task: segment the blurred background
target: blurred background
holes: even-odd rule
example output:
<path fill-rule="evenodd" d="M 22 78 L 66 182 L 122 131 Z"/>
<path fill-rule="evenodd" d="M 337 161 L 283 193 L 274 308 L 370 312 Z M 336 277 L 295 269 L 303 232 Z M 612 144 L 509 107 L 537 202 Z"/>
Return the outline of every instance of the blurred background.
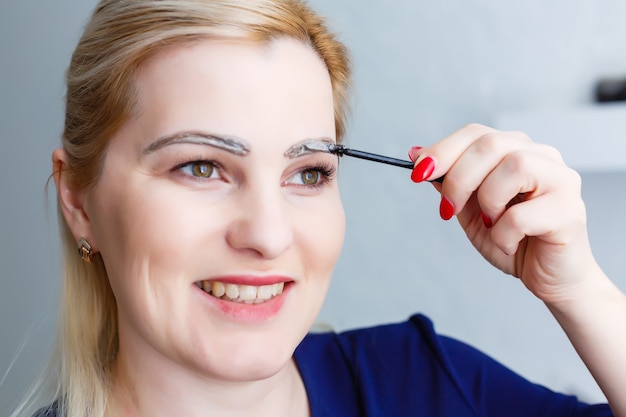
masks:
<path fill-rule="evenodd" d="M 623 102 L 606 102 L 620 97 L 621 80 L 626 76 L 626 3 L 621 0 L 529 0 L 522 2 L 495 0 L 341 0 L 314 0 L 309 3 L 329 18 L 329 24 L 352 51 L 355 73 L 354 107 L 349 127 L 348 145 L 404 159 L 410 146 L 431 144 L 465 124 L 473 121 L 501 128 L 527 131 L 535 140 L 559 146 L 567 162 L 581 171 L 589 219 L 589 232 L 597 259 L 622 290 L 626 290 L 626 194 L 626 108 Z M 523 289 L 521 283 L 491 268 L 471 247 L 454 219 L 444 223 L 438 216 L 439 195 L 427 184 L 412 184 L 407 170 L 343 158 L 340 175 L 347 220 L 346 243 L 319 322 L 338 330 L 402 320 L 419 311 L 433 318 L 438 331 L 474 345 L 531 380 L 590 401 L 603 401 L 603 396 L 544 306 Z M 63 120 L 64 72 L 81 30 L 96 2 L 83 0 L 25 0 L 0 3 L 0 246 L 0 414 L 21 395 L 45 362 L 52 342 L 59 286 L 59 257 L 54 190 L 47 182 L 51 170 L 50 153 L 59 143 Z"/>

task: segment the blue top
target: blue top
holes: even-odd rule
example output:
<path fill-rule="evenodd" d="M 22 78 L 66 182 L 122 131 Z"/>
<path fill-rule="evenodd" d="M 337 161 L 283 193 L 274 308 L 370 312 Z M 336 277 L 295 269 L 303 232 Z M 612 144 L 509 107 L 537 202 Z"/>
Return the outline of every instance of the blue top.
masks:
<path fill-rule="evenodd" d="M 405 416 L 452 417 L 606 417 L 613 415 L 608 405 L 591 406 L 578 402 L 575 397 L 555 393 L 543 387 L 529 382 L 482 353 L 458 341 L 437 335 L 430 320 L 421 315 L 415 315 L 406 322 L 340 333 L 326 333 L 307 336 L 295 352 L 295 358 L 305 384 L 313 417 L 339 416 L 344 417 L 401 417 Z"/>
<path fill-rule="evenodd" d="M 529 382 L 474 348 L 455 340 L 437 335 L 430 320 L 421 315 L 415 315 L 406 322 L 339 333 L 310 334 L 305 338 L 295 352 L 295 359 L 303 379 L 309 399 L 312 417 L 521 417 L 613 417 L 608 405 L 589 405 L 578 402 L 575 397 L 555 393 L 543 387 Z M 58 417 L 55 405 L 39 411 L 36 417 Z"/>

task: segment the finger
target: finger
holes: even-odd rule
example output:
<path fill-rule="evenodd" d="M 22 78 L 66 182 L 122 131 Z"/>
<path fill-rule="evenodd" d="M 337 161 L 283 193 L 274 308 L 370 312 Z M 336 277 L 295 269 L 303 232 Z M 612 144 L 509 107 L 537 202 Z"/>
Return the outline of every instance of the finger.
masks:
<path fill-rule="evenodd" d="M 527 237 L 536 237 L 547 243 L 558 245 L 570 244 L 574 237 L 585 231 L 586 223 L 585 209 L 581 199 L 572 197 L 570 193 L 554 192 L 541 195 L 512 206 L 505 211 L 491 230 L 491 237 L 494 244 L 507 255 L 511 255 L 516 252 L 521 241 Z"/>
<path fill-rule="evenodd" d="M 442 192 L 445 196 L 454 206 L 457 213 L 462 211 L 469 198 L 481 185 L 487 176 L 512 152 L 532 146 L 532 142 L 526 135 L 515 132 L 509 132 L 489 131 L 476 139 L 469 145 L 448 170 L 442 188 Z"/>
<path fill-rule="evenodd" d="M 533 147 L 509 153 L 502 160 L 489 174 L 483 181 L 478 190 L 477 195 L 478 203 L 483 214 L 496 223 L 506 210 L 513 205 L 526 200 L 549 193 L 568 193 L 577 197 L 580 193 L 580 175 L 561 163 L 560 156 L 556 157 L 552 152 L 545 152 L 544 147 Z"/>
<path fill-rule="evenodd" d="M 430 147 L 422 148 L 414 160 L 415 164 L 411 177 L 414 182 L 420 182 L 434 178 L 438 178 L 445 174 L 462 153 L 466 150 L 469 145 L 479 137 L 489 132 L 495 132 L 495 130 L 486 126 L 475 124 L 471 124 L 460 129 Z"/>

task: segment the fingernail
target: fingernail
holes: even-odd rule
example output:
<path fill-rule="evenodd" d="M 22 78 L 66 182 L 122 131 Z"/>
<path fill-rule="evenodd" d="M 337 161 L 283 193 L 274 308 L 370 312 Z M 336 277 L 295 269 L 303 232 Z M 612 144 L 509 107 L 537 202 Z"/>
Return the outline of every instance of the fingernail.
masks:
<path fill-rule="evenodd" d="M 491 228 L 493 225 L 492 221 L 485 213 L 481 212 L 481 216 L 483 223 L 486 228 Z"/>
<path fill-rule="evenodd" d="M 430 176 L 433 172 L 435 168 L 435 161 L 430 157 L 426 157 L 417 164 L 414 168 L 412 172 L 411 177 L 412 181 L 418 183 L 423 181 Z"/>
<path fill-rule="evenodd" d="M 408 155 L 409 159 L 413 162 L 417 159 L 419 151 L 424 148 L 420 146 L 414 146 L 409 150 Z"/>
<path fill-rule="evenodd" d="M 440 205 L 440 216 L 442 219 L 447 221 L 453 217 L 455 211 L 454 206 L 451 201 L 446 198 L 442 196 L 441 202 Z"/>

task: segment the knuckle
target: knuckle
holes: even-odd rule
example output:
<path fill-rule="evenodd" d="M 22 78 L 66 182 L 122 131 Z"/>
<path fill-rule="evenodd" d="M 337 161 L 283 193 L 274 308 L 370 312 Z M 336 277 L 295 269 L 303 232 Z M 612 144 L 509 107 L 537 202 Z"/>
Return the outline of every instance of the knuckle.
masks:
<path fill-rule="evenodd" d="M 484 154 L 491 153 L 495 150 L 502 146 L 502 137 L 496 132 L 487 132 L 480 137 L 474 144 L 474 148 L 477 153 Z"/>
<path fill-rule="evenodd" d="M 470 130 L 482 130 L 486 128 L 487 127 L 483 125 L 478 123 L 473 122 L 465 125 L 463 129 Z"/>
<path fill-rule="evenodd" d="M 520 151 L 515 151 L 507 154 L 502 163 L 509 173 L 515 174 L 526 173 L 530 171 L 530 165 L 529 158 L 527 158 L 525 153 Z"/>
<path fill-rule="evenodd" d="M 488 132 L 494 131 L 493 129 L 485 125 L 478 123 L 469 123 L 464 126 L 461 130 L 465 131 L 470 132 L 472 136 L 479 136 L 484 134 Z"/>
<path fill-rule="evenodd" d="M 508 132 L 511 137 L 523 142 L 532 142 L 532 140 L 525 132 L 519 131 L 510 131 L 512 132 Z"/>
<path fill-rule="evenodd" d="M 507 209 L 506 214 L 506 221 L 509 229 L 516 231 L 521 233 L 525 220 L 523 214 L 523 212 L 518 205 L 512 205 Z"/>
<path fill-rule="evenodd" d="M 573 169 L 568 167 L 566 173 L 567 171 L 567 178 L 573 190 L 575 190 L 577 195 L 581 195 L 580 194 L 582 190 L 582 176 L 578 172 Z"/>
<path fill-rule="evenodd" d="M 564 164 L 564 160 L 563 160 L 561 152 L 556 148 L 550 145 L 542 144 L 538 144 L 538 149 L 539 147 L 540 152 L 548 156 L 549 158 L 559 162 L 559 163 Z"/>

